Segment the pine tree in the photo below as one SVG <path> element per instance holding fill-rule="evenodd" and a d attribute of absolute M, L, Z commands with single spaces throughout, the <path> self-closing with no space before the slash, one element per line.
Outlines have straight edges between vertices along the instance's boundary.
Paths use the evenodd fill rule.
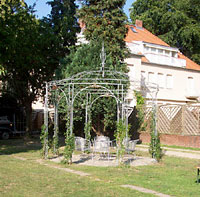
<path fill-rule="evenodd" d="M 65 57 L 65 55 L 69 54 L 69 47 L 74 45 L 77 41 L 76 39 L 76 35 L 80 30 L 77 20 L 76 15 L 75 17 L 77 7 L 74 0 L 53 0 L 46 3 L 52 7 L 52 9 L 50 15 L 50 22 L 52 26 L 54 32 L 57 36 L 58 46 L 57 45 L 58 49 L 57 52 L 63 57 Z"/>
<path fill-rule="evenodd" d="M 117 64 L 123 61 L 127 52 L 126 50 L 126 46 L 124 41 L 127 31 L 126 25 L 127 19 L 126 15 L 123 11 L 123 7 L 125 3 L 125 0 L 84 0 L 81 8 L 78 13 L 80 21 L 81 19 L 85 23 L 86 27 L 84 33 L 87 40 L 91 40 L 99 42 L 104 42 L 105 46 L 109 48 L 106 53 L 110 55 L 113 60 L 113 64 Z"/>
<path fill-rule="evenodd" d="M 101 65 L 100 55 L 101 51 L 102 43 L 104 43 L 106 55 L 105 69 L 111 69 L 115 68 L 119 71 L 127 71 L 124 61 L 125 58 L 128 53 L 126 47 L 124 39 L 126 35 L 127 31 L 126 24 L 127 18 L 123 11 L 123 7 L 126 1 L 122 0 L 82 0 L 82 8 L 78 12 L 79 20 L 85 23 L 86 27 L 84 33 L 86 39 L 91 42 L 87 45 L 83 45 L 78 47 L 77 51 L 66 58 L 61 63 L 61 72 L 59 72 L 65 76 L 69 76 L 82 71 L 95 70 L 102 66 Z M 116 101 L 112 97 L 108 98 L 102 98 L 93 104 L 91 111 L 92 121 L 92 130 L 96 133 L 106 134 L 108 130 L 114 131 L 115 124 L 116 118 L 116 111 L 112 109 L 116 109 Z M 74 112 L 74 116 L 81 117 L 78 113 L 81 113 L 81 105 L 82 99 L 75 101 Z M 74 126 L 76 129 L 76 122 L 82 123 L 80 119 L 75 119 Z M 78 124 L 80 128 L 80 124 Z"/>

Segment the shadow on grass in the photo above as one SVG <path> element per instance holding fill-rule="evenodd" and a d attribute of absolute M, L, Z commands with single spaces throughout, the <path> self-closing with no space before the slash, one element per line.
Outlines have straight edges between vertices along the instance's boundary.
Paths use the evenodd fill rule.
<path fill-rule="evenodd" d="M 7 155 L 19 153 L 24 152 L 36 151 L 41 149 L 41 144 L 38 136 L 34 136 L 32 139 L 16 138 L 11 139 L 7 140 L 0 140 L 0 155 Z"/>
<path fill-rule="evenodd" d="M 90 156 L 84 156 L 83 158 L 83 156 L 77 161 L 76 161 L 72 163 L 78 164 L 83 163 L 87 161 L 92 159 L 92 157 Z"/>

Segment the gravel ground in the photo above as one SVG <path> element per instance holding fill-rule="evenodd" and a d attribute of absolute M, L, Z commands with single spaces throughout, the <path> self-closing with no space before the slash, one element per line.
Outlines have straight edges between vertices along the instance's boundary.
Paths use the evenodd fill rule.
<path fill-rule="evenodd" d="M 105 167 L 112 166 L 118 166 L 118 161 L 115 156 L 111 156 L 109 157 L 106 155 L 95 155 L 93 158 L 91 154 L 90 155 L 84 154 L 80 154 L 82 155 L 73 155 L 72 159 L 73 163 L 78 165 L 95 166 Z M 123 160 L 124 165 L 125 164 L 129 164 L 131 166 L 139 166 L 155 164 L 157 162 L 153 159 L 148 157 L 143 157 L 130 155 L 126 155 Z M 62 161 L 63 157 L 59 157 L 51 159 L 51 161 L 57 162 L 58 163 Z"/>
<path fill-rule="evenodd" d="M 108 159 L 108 155 L 95 155 L 93 158 L 92 154 L 85 154 L 77 155 L 78 154 L 74 155 L 73 156 L 72 160 L 74 164 L 80 165 L 93 166 L 100 166 L 104 167 L 113 166 L 118 166 L 118 161 L 115 156 L 111 155 Z M 200 159 L 200 151 L 187 150 L 181 149 L 168 148 L 164 148 L 164 154 L 170 156 L 180 157 L 194 159 Z M 134 156 L 133 154 L 131 155 L 126 155 L 124 158 L 123 162 L 124 164 L 128 164 L 131 166 L 136 166 L 151 165 L 156 163 L 157 162 L 153 159 L 149 157 Z M 136 150 L 144 151 L 148 151 L 148 146 L 146 145 L 137 145 Z M 57 157 L 50 160 L 59 163 L 64 158 L 62 157 Z"/>

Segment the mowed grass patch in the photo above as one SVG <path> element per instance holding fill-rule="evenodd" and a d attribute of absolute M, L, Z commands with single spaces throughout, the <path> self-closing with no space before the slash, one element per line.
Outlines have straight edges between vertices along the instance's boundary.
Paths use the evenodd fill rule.
<path fill-rule="evenodd" d="M 199 162 L 198 160 L 172 157 L 165 156 L 162 162 L 157 164 L 147 166 L 133 167 L 126 166 L 116 167 L 108 167 L 110 168 L 101 167 L 75 166 L 74 164 L 71 168 L 91 173 L 91 174 L 97 178 L 102 179 L 106 182 L 110 181 L 111 183 L 120 185 L 127 184 L 134 185 L 142 187 L 166 194 L 174 196 L 199 196 L 200 190 L 200 184 L 196 184 L 196 166 Z"/>
<path fill-rule="evenodd" d="M 199 162 L 198 160 L 164 156 L 162 162 L 153 165 L 136 167 L 125 166 L 117 167 L 99 167 L 83 166 L 74 164 L 70 166 L 62 164 L 57 164 L 48 160 L 43 162 L 49 165 L 72 169 L 89 173 L 92 176 L 83 177 L 44 165 L 39 164 L 36 160 L 41 159 L 38 141 L 25 142 L 19 139 L 6 141 L 0 141 L 0 150 L 2 155 L 0 155 L 0 196 L 137 196 L 153 196 L 153 195 L 141 193 L 127 188 L 123 188 L 120 186 L 126 184 L 139 186 L 173 196 L 199 196 L 200 190 L 200 184 L 195 183 L 196 179 L 196 166 Z M 143 156 L 147 156 L 149 153 L 137 152 L 136 150 L 136 155 Z M 19 157 L 27 159 L 24 161 L 19 159 L 21 158 Z"/>
<path fill-rule="evenodd" d="M 36 150 L 40 150 L 41 148 L 41 144 L 39 140 L 39 136 L 36 138 L 34 138 L 30 140 L 25 140 L 21 138 L 17 138 L 6 140 L 0 140 L 0 155 L 7 155 L 19 153 L 31 152 L 35 152 Z"/>
<path fill-rule="evenodd" d="M 38 163 L 31 160 L 22 161 L 12 156 L 4 155 L 0 155 L 0 196 L 50 196 L 114 196 L 150 196 L 152 195 L 145 194 L 132 190 L 124 188 L 119 187 L 118 185 L 102 181 L 97 181 L 92 177 L 80 177 L 80 176 L 65 172 L 61 170 L 52 168 L 47 166 L 38 164 Z"/>

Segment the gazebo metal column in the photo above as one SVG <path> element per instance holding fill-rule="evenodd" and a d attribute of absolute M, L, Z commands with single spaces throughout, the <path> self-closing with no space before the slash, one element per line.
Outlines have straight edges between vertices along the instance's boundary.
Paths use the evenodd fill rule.
<path fill-rule="evenodd" d="M 46 92 L 45 97 L 44 112 L 44 120 L 45 132 L 46 136 L 45 134 L 46 137 L 44 139 L 44 155 L 45 153 L 44 158 L 47 159 L 48 157 L 48 83 L 46 83 Z"/>
<path fill-rule="evenodd" d="M 58 104 L 55 100 L 54 107 L 54 137 L 53 135 L 54 140 L 58 140 Z M 58 151 L 56 145 L 56 143 L 54 143 L 53 152 L 56 153 Z"/>
<path fill-rule="evenodd" d="M 70 135 L 72 135 L 73 131 L 73 111 L 74 97 L 74 84 L 72 84 L 72 88 L 69 90 L 69 94 L 71 94 L 71 98 L 69 108 L 70 113 L 69 111 L 70 117 Z"/>
<path fill-rule="evenodd" d="M 85 112 L 85 126 L 87 126 L 87 125 L 91 120 L 91 113 L 90 115 L 91 111 L 91 106 L 92 108 L 91 103 L 91 95 L 92 94 L 88 93 L 87 92 L 86 97 Z"/>
<path fill-rule="evenodd" d="M 153 99 L 153 104 L 152 108 L 153 112 L 153 117 L 154 131 L 155 136 L 159 135 L 158 134 L 157 129 L 157 96 L 158 90 L 157 92 L 156 90 L 155 95 Z"/>

